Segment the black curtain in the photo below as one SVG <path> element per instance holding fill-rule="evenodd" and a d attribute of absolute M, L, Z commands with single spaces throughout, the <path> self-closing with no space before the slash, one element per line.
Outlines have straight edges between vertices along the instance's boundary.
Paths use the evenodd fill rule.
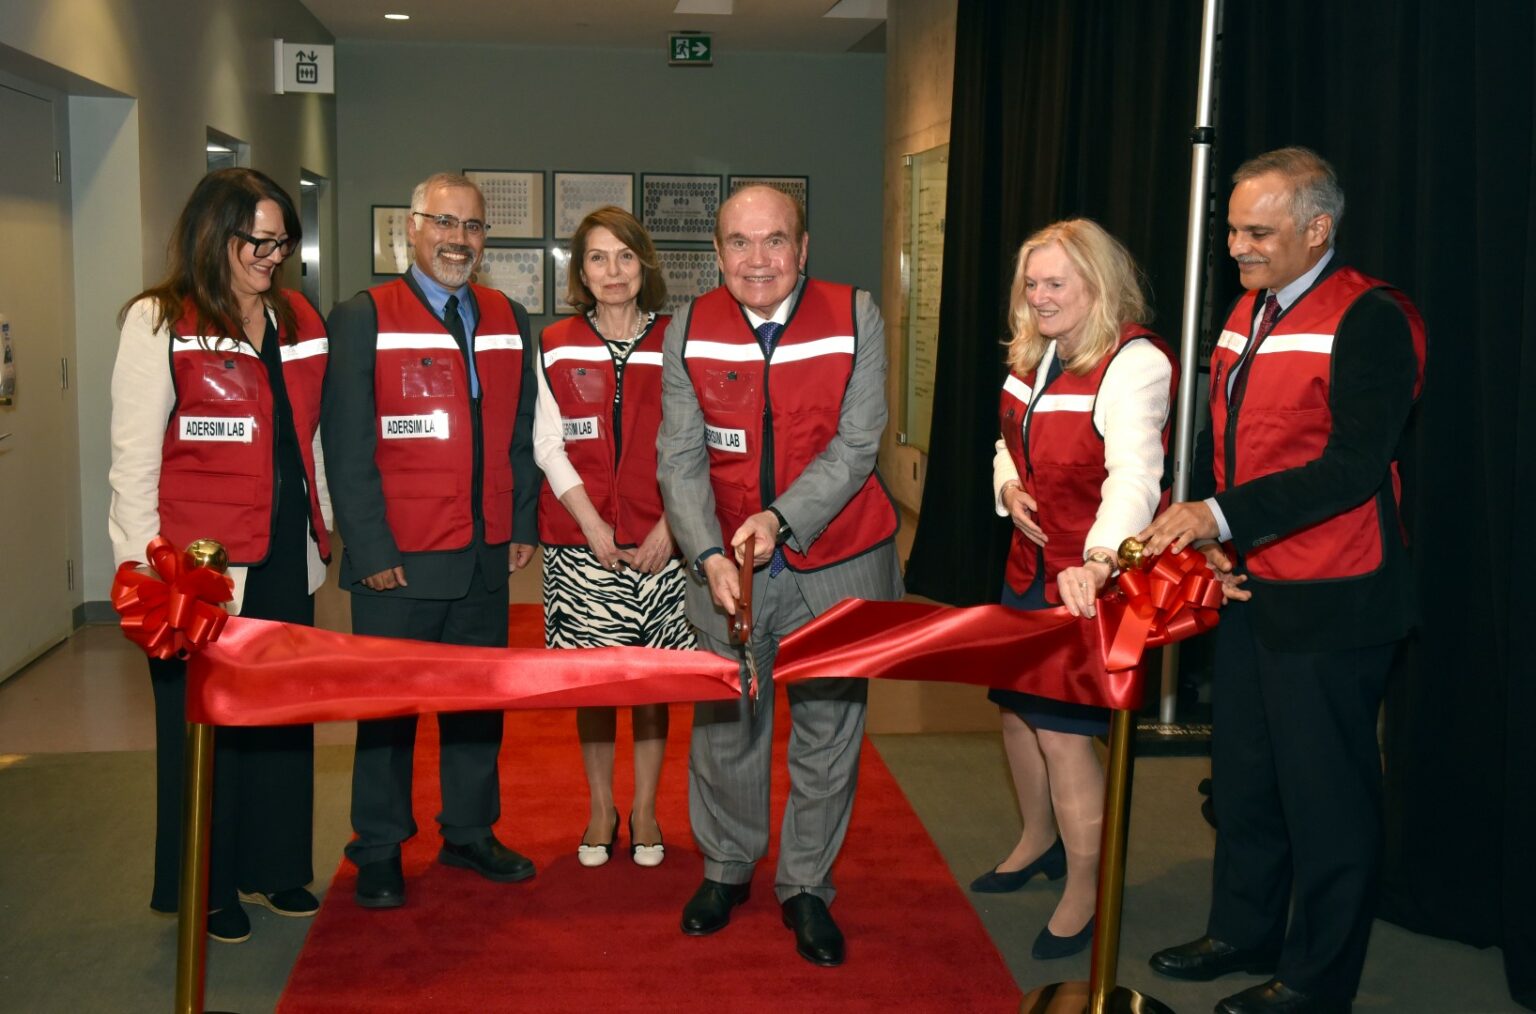
<path fill-rule="evenodd" d="M 1519 641 L 1536 619 L 1536 597 L 1523 550 L 1529 527 L 1515 512 L 1536 500 L 1536 69 L 1536 7 L 1526 0 L 1481 0 L 1453 5 L 1433 0 L 1248 0 L 1227 4 L 1220 89 L 1219 166 L 1227 175 L 1247 154 L 1288 143 L 1308 144 L 1326 155 L 1340 173 L 1348 201 L 1338 245 L 1345 260 L 1408 291 L 1425 315 L 1431 345 L 1425 392 L 1406 441 L 1407 501 L 1421 611 L 1420 627 L 1403 652 L 1389 692 L 1386 711 L 1387 833 L 1381 913 L 1409 929 L 1483 946 L 1502 945 L 1511 995 L 1536 1009 L 1536 866 L 1530 859 L 1536 838 L 1536 665 Z M 1231 272 L 1218 272 L 1230 293 Z"/>
<path fill-rule="evenodd" d="M 1177 346 L 1182 291 L 1189 178 L 1189 133 L 1193 121 L 1199 42 L 1199 0 L 1134 5 L 1118 0 L 966 0 L 958 5 L 955 72 L 933 424 L 921 516 L 938 523 L 919 523 L 905 579 L 910 591 L 959 606 L 997 601 L 1010 528 L 992 509 L 991 459 L 998 432 L 997 404 L 1004 372 L 1007 302 L 1015 252 L 1028 235 L 1054 221 L 1079 215 L 1093 218 L 1124 243 L 1147 274 L 1156 313 L 1152 327 Z"/>
<path fill-rule="evenodd" d="M 1421 609 L 1420 627 L 1401 654 L 1385 707 L 1387 837 L 1380 913 L 1410 930 L 1503 949 L 1511 996 L 1536 1010 L 1536 729 L 1536 666 L 1522 640 L 1536 621 L 1536 588 L 1527 531 L 1516 510 L 1536 502 L 1536 129 L 1536 7 L 1527 0 L 1239 0 L 1226 4 L 1221 55 L 1210 292 L 1219 308 L 1236 292 L 1236 277 L 1224 253 L 1224 214 L 1231 170 L 1253 153 L 1288 144 L 1309 144 L 1335 163 L 1349 200 L 1338 243 L 1341 258 L 1408 291 L 1426 317 L 1431 344 L 1425 391 L 1404 443 L 1405 502 Z M 1027 232 L 1067 214 L 1091 214 L 1126 242 L 1153 278 L 1162 331 L 1177 332 L 1199 5 L 968 1 L 959 5 L 940 350 L 928 486 L 911 562 L 909 587 L 958 605 L 992 600 L 999 584 L 1006 529 L 980 523 L 991 515 L 989 472 L 1009 257 Z"/>

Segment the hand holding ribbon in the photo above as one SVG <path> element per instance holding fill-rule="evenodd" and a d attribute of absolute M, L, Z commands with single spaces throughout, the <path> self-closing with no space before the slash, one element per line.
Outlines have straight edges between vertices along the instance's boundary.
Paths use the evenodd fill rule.
<path fill-rule="evenodd" d="M 126 636 L 152 657 L 157 659 L 184 658 L 218 637 L 230 615 L 221 606 L 233 598 L 232 579 L 210 566 L 196 566 L 167 539 L 158 536 L 147 547 L 146 554 L 156 577 L 139 572 L 139 562 L 127 561 L 117 569 L 110 601 L 121 616 L 120 624 Z"/>
<path fill-rule="evenodd" d="M 1104 647 L 1105 668 L 1112 673 L 1138 666 L 1146 649 L 1183 640 L 1214 627 L 1223 598 L 1220 582 L 1207 565 L 1204 555 L 1187 547 L 1174 552 L 1166 552 L 1146 562 L 1139 543 L 1129 548 L 1130 538 L 1121 547 L 1122 562 L 1128 562 L 1118 580 L 1117 592 L 1101 600 L 1098 620 Z"/>

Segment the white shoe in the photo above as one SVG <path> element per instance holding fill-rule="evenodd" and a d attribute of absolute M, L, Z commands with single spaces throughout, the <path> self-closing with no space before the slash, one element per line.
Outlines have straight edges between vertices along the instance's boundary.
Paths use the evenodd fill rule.
<path fill-rule="evenodd" d="M 658 824 L 658 841 L 653 844 L 645 844 L 634 842 L 633 819 L 632 813 L 629 822 L 629 834 L 631 842 L 631 853 L 633 861 L 638 865 L 644 867 L 653 867 L 658 866 L 663 862 L 665 855 L 665 846 L 660 840 L 660 833 Z"/>
<path fill-rule="evenodd" d="M 607 843 L 592 845 L 587 844 L 584 840 L 578 845 L 578 861 L 583 867 L 594 868 L 603 865 L 609 861 L 613 847 L 616 842 L 618 826 L 618 816 L 615 812 L 613 830 Z"/>

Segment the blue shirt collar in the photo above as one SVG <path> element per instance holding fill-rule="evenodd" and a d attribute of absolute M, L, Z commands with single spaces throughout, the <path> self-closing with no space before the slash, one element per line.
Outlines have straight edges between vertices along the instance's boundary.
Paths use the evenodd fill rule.
<path fill-rule="evenodd" d="M 1301 276 L 1279 290 L 1272 290 L 1282 311 L 1286 309 L 1314 284 L 1333 257 L 1333 249 L 1329 248 L 1314 266 Z M 1263 303 L 1262 299 L 1258 302 Z"/>
<path fill-rule="evenodd" d="M 472 305 L 468 285 L 463 285 L 455 289 L 449 289 L 420 269 L 417 264 L 411 263 L 409 270 L 432 309 L 439 318 L 443 317 L 448 298 L 452 295 L 458 295 L 461 313 Z"/>

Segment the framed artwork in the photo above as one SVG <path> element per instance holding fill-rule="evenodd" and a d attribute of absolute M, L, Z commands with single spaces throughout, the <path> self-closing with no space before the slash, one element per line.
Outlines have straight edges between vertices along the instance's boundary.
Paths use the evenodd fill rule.
<path fill-rule="evenodd" d="M 465 168 L 462 173 L 480 187 L 486 202 L 486 221 L 489 239 L 544 239 L 544 173 L 540 171 L 511 171 Z"/>
<path fill-rule="evenodd" d="M 372 273 L 376 275 L 393 275 L 404 274 L 411 262 L 411 251 L 407 238 L 406 227 L 409 216 L 409 206 L 390 206 L 374 205 L 371 210 L 372 220 Z"/>
<path fill-rule="evenodd" d="M 713 250 L 663 250 L 658 252 L 661 272 L 667 286 L 667 300 L 663 313 L 676 314 L 684 304 L 717 287 L 720 283 L 718 264 Z"/>
<path fill-rule="evenodd" d="M 594 173 L 554 172 L 554 239 L 569 239 L 588 213 L 605 205 L 614 205 L 634 213 L 634 173 Z"/>
<path fill-rule="evenodd" d="M 721 201 L 721 178 L 713 175 L 679 174 L 641 174 L 642 221 L 654 240 L 660 242 L 677 241 L 708 242 L 712 240 L 715 220 Z"/>
<path fill-rule="evenodd" d="M 553 288 L 549 304 L 554 314 L 568 315 L 576 313 L 576 308 L 566 301 L 566 297 L 571 255 L 570 247 L 556 247 L 549 250 L 552 263 L 551 275 Z"/>
<path fill-rule="evenodd" d="M 545 251 L 536 247 L 488 247 L 483 252 L 477 272 L 477 281 L 481 284 L 500 290 L 513 299 L 523 304 L 530 314 L 543 314 L 545 310 Z"/>
<path fill-rule="evenodd" d="M 779 190 L 798 200 L 809 218 L 809 178 L 805 176 L 745 176 L 731 175 L 728 181 L 728 191 L 731 196 L 744 187 L 754 185 L 768 186 Z"/>

